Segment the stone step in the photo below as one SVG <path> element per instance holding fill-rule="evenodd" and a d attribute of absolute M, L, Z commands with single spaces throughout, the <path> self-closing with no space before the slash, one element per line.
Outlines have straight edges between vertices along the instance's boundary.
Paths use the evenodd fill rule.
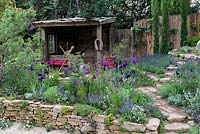
<path fill-rule="evenodd" d="M 175 122 L 181 122 L 185 120 L 186 118 L 186 116 L 185 115 L 181 115 L 177 113 L 173 113 L 169 114 L 169 117 L 167 119 L 167 120 Z"/>
<path fill-rule="evenodd" d="M 176 71 L 175 70 L 179 67 L 172 66 L 170 66 L 165 69 L 170 70 Z"/>
<path fill-rule="evenodd" d="M 180 131 L 188 130 L 190 127 L 191 126 L 185 123 L 178 123 L 177 122 L 173 123 L 165 124 L 165 129 L 168 131 L 179 131 L 182 130 Z"/>
<path fill-rule="evenodd" d="M 163 78 L 161 78 L 160 81 L 162 83 L 170 82 L 171 80 L 171 78 L 167 77 Z"/>
<path fill-rule="evenodd" d="M 165 76 L 174 76 L 175 72 L 173 71 L 171 72 L 165 72 Z"/>

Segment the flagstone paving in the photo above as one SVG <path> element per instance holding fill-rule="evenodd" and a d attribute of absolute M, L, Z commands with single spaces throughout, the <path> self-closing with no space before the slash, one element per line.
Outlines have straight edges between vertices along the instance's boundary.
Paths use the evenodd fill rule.
<path fill-rule="evenodd" d="M 183 132 L 188 130 L 191 126 L 195 124 L 194 122 L 189 115 L 182 111 L 182 109 L 175 106 L 169 105 L 167 101 L 164 99 L 162 99 L 158 92 L 162 83 L 166 83 L 167 82 L 172 81 L 176 71 L 178 65 L 179 66 L 183 64 L 183 62 L 182 61 L 178 61 L 177 64 L 168 66 L 166 69 L 164 76 L 165 74 L 165 76 L 161 78 L 159 78 L 159 76 L 154 74 L 145 72 L 151 79 L 158 81 L 158 82 L 155 87 L 143 87 L 137 88 L 140 90 L 145 93 L 149 94 L 153 99 L 154 103 L 152 104 L 155 106 L 160 110 L 163 115 L 167 116 L 167 118 L 164 122 L 165 130 L 166 130 L 166 134 L 176 134 L 178 130 L 179 131 Z"/>

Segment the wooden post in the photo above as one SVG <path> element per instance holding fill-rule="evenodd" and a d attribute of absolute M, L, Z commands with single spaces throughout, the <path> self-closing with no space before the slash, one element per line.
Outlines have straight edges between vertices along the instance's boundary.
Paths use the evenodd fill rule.
<path fill-rule="evenodd" d="M 96 48 L 97 53 L 97 55 L 96 59 L 97 57 L 96 62 L 98 63 L 97 66 L 98 64 L 97 68 L 100 69 L 101 68 L 102 56 L 102 50 L 98 48 L 97 50 Z M 102 25 L 98 25 L 97 28 L 97 39 L 100 41 L 102 41 Z M 96 41 L 95 40 L 95 42 L 96 42 Z"/>
<path fill-rule="evenodd" d="M 45 28 L 41 28 L 40 32 L 41 36 L 41 39 L 43 47 L 43 60 L 47 60 L 48 56 L 48 48 L 46 38 L 46 33 Z"/>
<path fill-rule="evenodd" d="M 112 44 L 113 46 L 112 41 L 113 34 L 112 31 L 113 33 L 112 23 L 109 28 L 109 52 L 111 56 L 112 52 Z"/>

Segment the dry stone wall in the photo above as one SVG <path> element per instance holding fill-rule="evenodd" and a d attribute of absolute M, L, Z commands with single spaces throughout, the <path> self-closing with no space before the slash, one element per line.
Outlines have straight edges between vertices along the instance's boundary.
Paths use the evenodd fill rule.
<path fill-rule="evenodd" d="M 105 119 L 108 117 L 104 115 L 87 115 L 89 116 L 82 118 L 84 117 L 77 116 L 74 111 L 74 107 L 70 106 L 60 105 L 49 105 L 43 104 L 40 102 L 36 102 L 24 100 L 1 100 L 0 103 L 0 118 L 4 118 L 9 119 L 16 121 L 22 121 L 27 120 L 32 121 L 30 120 L 37 122 L 35 123 L 42 126 L 46 126 L 50 125 L 55 129 L 62 129 L 68 127 L 78 130 L 80 130 L 80 132 L 87 133 L 93 133 L 106 134 L 115 133 L 117 134 L 126 131 L 133 133 L 136 132 L 147 133 L 158 134 L 157 130 L 160 124 L 160 120 L 158 119 L 152 118 L 146 123 L 148 124 L 140 124 L 129 122 L 119 122 L 119 120 L 115 119 L 113 119 L 113 120 L 109 125 L 105 123 Z"/>

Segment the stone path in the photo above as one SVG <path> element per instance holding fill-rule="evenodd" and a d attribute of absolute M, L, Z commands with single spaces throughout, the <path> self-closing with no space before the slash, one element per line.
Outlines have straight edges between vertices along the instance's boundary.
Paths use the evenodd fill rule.
<path fill-rule="evenodd" d="M 154 103 L 154 107 L 155 106 L 160 110 L 163 115 L 167 116 L 167 118 L 164 122 L 166 133 L 167 134 L 175 134 L 181 131 L 183 133 L 189 129 L 193 124 L 194 126 L 194 122 L 190 116 L 182 111 L 181 108 L 169 105 L 166 100 L 162 99 L 160 95 L 158 93 L 161 84 L 167 82 L 172 81 L 176 70 L 177 68 L 177 66 L 184 64 L 182 61 L 178 61 L 176 65 L 171 65 L 166 68 L 165 73 L 163 78 L 159 78 L 159 76 L 154 74 L 145 72 L 150 78 L 158 82 L 155 87 L 145 87 L 137 88 L 140 90 L 145 93 L 149 94 L 153 99 Z"/>

